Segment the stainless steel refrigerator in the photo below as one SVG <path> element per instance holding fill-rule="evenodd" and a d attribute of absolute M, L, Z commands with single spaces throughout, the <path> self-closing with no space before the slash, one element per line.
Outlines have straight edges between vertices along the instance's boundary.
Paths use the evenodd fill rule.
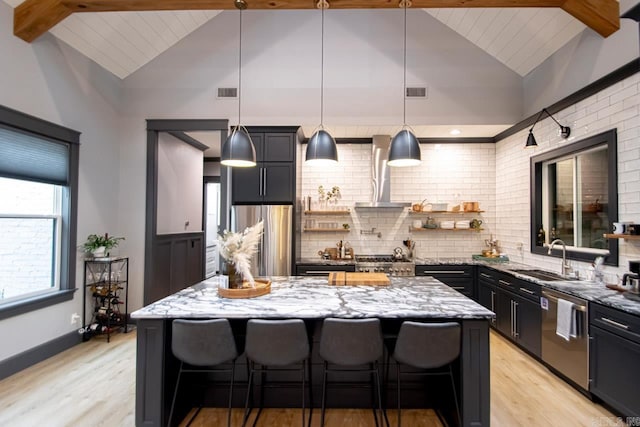
<path fill-rule="evenodd" d="M 242 232 L 245 228 L 255 225 L 261 218 L 264 222 L 264 234 L 257 253 L 252 260 L 252 275 L 257 276 L 287 276 L 291 274 L 293 251 L 292 243 L 293 229 L 293 206 L 289 205 L 233 205 L 231 211 L 231 231 Z"/>

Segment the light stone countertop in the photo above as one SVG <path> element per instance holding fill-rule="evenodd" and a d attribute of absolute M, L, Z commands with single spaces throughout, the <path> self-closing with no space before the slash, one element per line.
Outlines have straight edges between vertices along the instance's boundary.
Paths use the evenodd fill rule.
<path fill-rule="evenodd" d="M 188 318 L 324 318 L 328 317 L 357 318 L 377 317 L 384 318 L 487 319 L 495 316 L 491 311 L 431 277 L 392 277 L 390 286 L 328 286 L 326 278 L 292 276 L 288 277 L 272 277 L 271 294 L 249 299 L 225 299 L 217 295 L 218 278 L 214 277 L 187 288 L 132 313 L 130 317 L 138 319 Z"/>

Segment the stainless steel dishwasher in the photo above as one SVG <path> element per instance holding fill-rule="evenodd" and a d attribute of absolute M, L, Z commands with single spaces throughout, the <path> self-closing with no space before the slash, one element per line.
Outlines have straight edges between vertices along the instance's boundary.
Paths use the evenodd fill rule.
<path fill-rule="evenodd" d="M 588 392 L 589 386 L 588 341 L 588 308 L 587 301 L 555 290 L 543 289 L 542 294 L 543 298 L 541 302 L 542 308 L 541 352 L 543 361 L 580 387 Z M 576 337 L 567 341 L 556 334 L 557 318 L 557 307 L 559 298 L 573 303 L 576 313 Z"/>

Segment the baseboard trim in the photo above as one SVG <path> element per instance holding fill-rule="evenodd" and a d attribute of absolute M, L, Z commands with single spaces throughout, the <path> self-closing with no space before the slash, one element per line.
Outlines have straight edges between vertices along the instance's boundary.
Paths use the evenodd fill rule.
<path fill-rule="evenodd" d="M 73 331 L 21 353 L 0 362 L 0 380 L 8 377 L 22 370 L 34 365 L 76 345 L 82 342 L 82 335 L 75 331 Z"/>

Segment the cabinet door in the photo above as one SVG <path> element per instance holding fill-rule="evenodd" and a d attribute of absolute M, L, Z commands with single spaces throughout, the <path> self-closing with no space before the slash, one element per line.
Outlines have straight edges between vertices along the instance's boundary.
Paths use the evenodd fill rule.
<path fill-rule="evenodd" d="M 187 246 L 187 255 L 188 271 L 187 284 L 190 285 L 196 284 L 204 279 L 203 274 L 203 241 L 202 237 L 189 239 Z"/>
<path fill-rule="evenodd" d="M 518 296 L 512 296 L 515 306 L 515 321 L 514 330 L 516 334 L 516 342 L 523 347 L 538 357 L 541 356 L 541 311 L 540 305 L 525 298 Z"/>
<path fill-rule="evenodd" d="M 496 296 L 495 287 L 486 284 L 481 281 L 478 288 L 479 292 L 479 303 L 488 309 L 495 313 Z M 491 319 L 491 323 L 494 327 L 496 324 L 496 319 L 495 317 Z"/>
<path fill-rule="evenodd" d="M 511 294 L 498 288 L 496 291 L 495 300 L 496 325 L 497 329 L 512 339 L 512 301 Z"/>
<path fill-rule="evenodd" d="M 260 157 L 261 161 L 270 162 L 293 162 L 295 157 L 295 147 L 294 134 L 288 133 L 264 133 L 264 140 L 262 156 Z"/>
<path fill-rule="evenodd" d="M 244 168 L 232 168 L 232 204 L 258 204 L 262 203 L 261 184 L 262 169 L 259 163 L 256 167 Z"/>
<path fill-rule="evenodd" d="M 263 199 L 264 203 L 275 204 L 280 203 L 285 204 L 289 204 L 293 203 L 294 197 L 293 193 L 294 173 L 294 166 L 290 163 L 282 163 L 266 162 L 262 164 L 263 171 Z"/>
<path fill-rule="evenodd" d="M 263 161 L 264 153 L 264 149 L 265 133 L 254 133 L 250 132 L 249 134 L 252 141 L 254 145 L 256 153 L 256 160 L 259 164 L 259 162 Z"/>
<path fill-rule="evenodd" d="M 590 392 L 603 400 L 625 416 L 630 417 L 640 417 L 640 399 L 638 395 L 638 386 L 640 379 L 640 344 L 634 342 L 618 336 L 596 326 L 592 326 L 590 340 Z"/>

